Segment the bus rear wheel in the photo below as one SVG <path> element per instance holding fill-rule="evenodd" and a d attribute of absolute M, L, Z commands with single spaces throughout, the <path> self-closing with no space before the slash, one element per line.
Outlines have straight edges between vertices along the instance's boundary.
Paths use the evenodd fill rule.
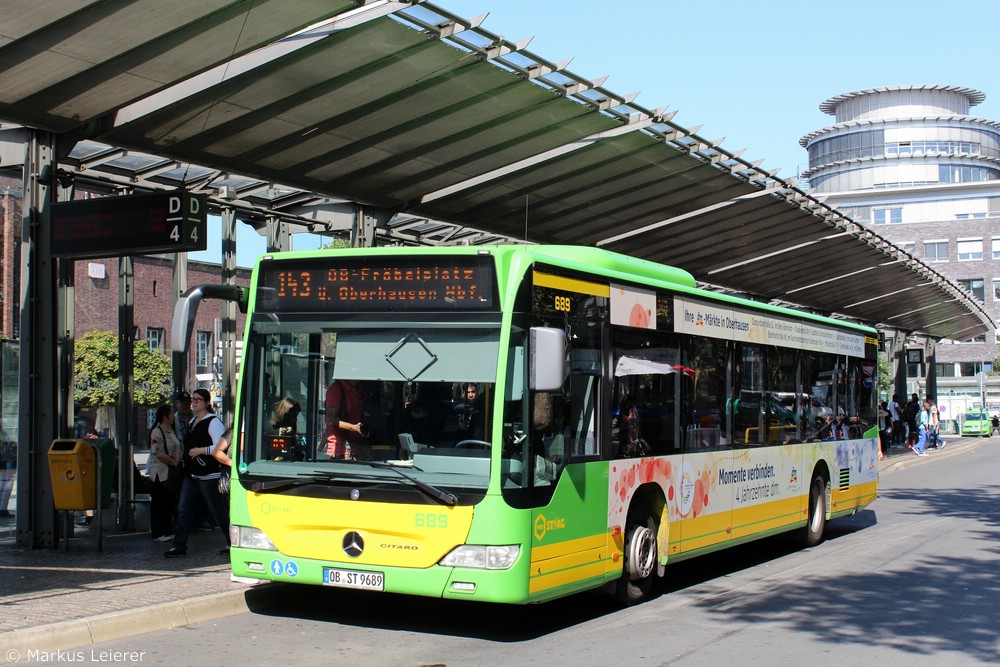
<path fill-rule="evenodd" d="M 807 523 L 803 529 L 802 536 L 803 542 L 806 547 L 812 547 L 818 545 L 822 540 L 825 527 L 827 508 L 827 484 L 821 475 L 815 475 L 812 480 L 810 487 Z"/>
<path fill-rule="evenodd" d="M 623 572 L 616 585 L 616 596 L 619 602 L 625 605 L 633 605 L 645 599 L 649 594 L 657 568 L 657 526 L 652 516 L 643 504 L 635 502 L 629 511 L 625 533 Z"/>

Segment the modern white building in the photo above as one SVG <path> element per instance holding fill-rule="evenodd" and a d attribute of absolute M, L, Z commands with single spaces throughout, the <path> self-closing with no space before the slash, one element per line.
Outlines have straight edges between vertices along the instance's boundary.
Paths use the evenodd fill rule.
<path fill-rule="evenodd" d="M 964 287 L 985 304 L 995 323 L 1000 317 L 1000 122 L 970 115 L 970 109 L 985 100 L 985 93 L 971 88 L 943 85 L 915 85 L 870 89 L 838 95 L 823 102 L 819 109 L 833 116 L 836 123 L 802 137 L 800 144 L 808 150 L 809 168 L 801 177 L 808 179 L 813 194 L 854 219 L 878 227 L 878 233 L 921 260 L 933 264 L 937 271 Z M 993 413 L 1000 408 L 1000 378 L 979 376 L 999 354 L 995 332 L 983 337 L 939 342 L 929 348 L 933 354 L 925 365 L 908 364 L 906 393 L 924 393 L 927 374 L 935 371 L 938 399 L 952 414 L 985 401 Z M 914 303 L 913 308 L 929 305 Z"/>

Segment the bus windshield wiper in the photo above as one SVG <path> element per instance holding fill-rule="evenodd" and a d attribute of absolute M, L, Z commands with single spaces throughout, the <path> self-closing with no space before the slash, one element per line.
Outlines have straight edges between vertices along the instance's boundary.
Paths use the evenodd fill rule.
<path fill-rule="evenodd" d="M 257 481 L 249 483 L 248 490 L 255 492 L 273 492 L 280 489 L 290 488 L 310 484 L 330 481 L 339 475 L 331 473 L 323 473 L 314 475 L 302 477 L 279 478 L 266 481 Z M 458 501 L 457 496 L 447 491 L 442 490 L 407 474 L 399 470 L 391 464 L 378 462 L 350 461 L 353 463 L 381 469 L 389 469 L 408 481 L 420 490 L 450 506 L 455 506 Z"/>
<path fill-rule="evenodd" d="M 394 464 L 370 461 L 359 461 L 356 463 L 367 465 L 374 468 L 385 469 L 389 469 L 401 477 L 409 481 L 420 490 L 450 506 L 455 506 L 458 501 L 458 497 L 450 492 L 442 490 L 423 481 L 407 474 L 398 469 Z"/>
<path fill-rule="evenodd" d="M 248 490 L 255 492 L 271 492 L 282 489 L 331 480 L 331 475 L 313 475 L 315 476 L 300 477 L 278 478 L 265 481 L 257 481 L 249 483 Z"/>

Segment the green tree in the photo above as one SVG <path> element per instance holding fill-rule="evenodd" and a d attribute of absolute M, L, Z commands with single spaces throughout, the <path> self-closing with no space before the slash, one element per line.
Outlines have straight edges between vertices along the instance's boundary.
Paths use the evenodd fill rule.
<path fill-rule="evenodd" d="M 94 330 L 76 340 L 74 346 L 74 399 L 83 405 L 95 407 L 116 405 L 118 401 L 119 367 L 118 354 L 118 340 L 116 334 L 108 331 Z M 170 396 L 172 384 L 171 362 L 165 354 L 157 350 L 152 350 L 144 342 L 136 341 L 134 345 L 134 356 L 133 373 L 134 378 L 133 397 L 136 406 L 155 406 L 166 402 Z"/>
<path fill-rule="evenodd" d="M 878 392 L 880 396 L 889 397 L 892 393 L 893 379 L 891 375 L 891 368 L 889 363 L 887 357 L 883 355 L 879 355 L 878 360 Z"/>
<path fill-rule="evenodd" d="M 1000 375 L 1000 357 L 996 357 L 992 362 L 992 367 L 987 373 L 988 375 L 993 376 Z"/>
<path fill-rule="evenodd" d="M 323 243 L 320 247 L 320 249 L 335 249 L 350 248 L 350 238 L 334 237 L 329 242 Z"/>

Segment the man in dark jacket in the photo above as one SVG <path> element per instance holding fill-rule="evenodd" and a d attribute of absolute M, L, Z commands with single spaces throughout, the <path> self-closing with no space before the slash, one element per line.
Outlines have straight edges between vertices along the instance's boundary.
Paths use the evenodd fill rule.
<path fill-rule="evenodd" d="M 917 394 L 913 393 L 910 400 L 904 408 L 904 418 L 907 424 L 908 431 L 907 442 L 908 446 L 912 447 L 918 441 L 918 429 L 917 418 L 921 409 Z"/>

